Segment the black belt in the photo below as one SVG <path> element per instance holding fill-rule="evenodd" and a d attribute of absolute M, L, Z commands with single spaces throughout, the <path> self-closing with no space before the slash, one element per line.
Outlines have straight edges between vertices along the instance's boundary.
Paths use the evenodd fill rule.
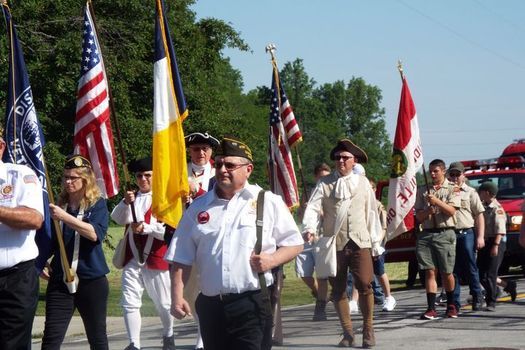
<path fill-rule="evenodd" d="M 456 234 L 467 234 L 471 229 L 472 231 L 472 226 L 471 228 L 457 229 L 455 229 Z"/>
<path fill-rule="evenodd" d="M 210 296 L 202 295 L 203 297 L 213 301 L 220 302 L 226 304 L 228 304 L 238 300 L 244 298 L 257 294 L 261 293 L 261 290 L 255 290 L 251 291 L 248 291 L 240 293 L 233 293 L 221 294 L 214 296 Z"/>
<path fill-rule="evenodd" d="M 3 277 L 9 275 L 18 271 L 26 270 L 28 268 L 32 266 L 35 267 L 35 262 L 33 258 L 32 260 L 21 262 L 11 267 L 10 267 L 0 270 L 0 277 Z"/>
<path fill-rule="evenodd" d="M 423 229 L 422 232 L 432 233 L 439 232 L 443 232 L 449 230 L 453 230 L 456 228 L 452 227 L 444 227 L 442 228 L 437 228 Z"/>

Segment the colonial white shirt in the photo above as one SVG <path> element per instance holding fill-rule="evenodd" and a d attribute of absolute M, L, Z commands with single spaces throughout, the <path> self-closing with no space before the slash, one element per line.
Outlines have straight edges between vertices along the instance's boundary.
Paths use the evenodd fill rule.
<path fill-rule="evenodd" d="M 0 162 L 0 206 L 12 208 L 19 207 L 28 207 L 36 210 L 44 216 L 42 186 L 34 172 L 26 166 Z M 0 270 L 11 267 L 19 263 L 31 260 L 38 256 L 38 248 L 35 242 L 35 236 L 36 230 L 20 229 L 14 229 L 0 221 Z"/>
<path fill-rule="evenodd" d="M 146 213 L 150 208 L 152 203 L 152 192 L 142 193 L 140 191 L 136 193 L 134 203 L 136 216 L 138 222 L 143 222 L 144 229 L 143 234 L 148 234 L 160 240 L 164 240 L 164 235 L 165 229 L 163 224 L 158 222 L 156 218 L 152 215 L 149 223 L 146 223 L 144 218 Z M 118 225 L 124 225 L 133 223 L 130 204 L 128 205 L 123 200 L 112 210 L 111 217 Z M 131 228 L 127 229 L 131 231 Z"/>
<path fill-rule="evenodd" d="M 240 191 L 230 200 L 220 199 L 214 190 L 196 199 L 184 214 L 178 226 L 165 258 L 168 261 L 192 266 L 198 269 L 200 289 L 204 295 L 211 296 L 227 293 L 239 293 L 260 288 L 257 273 L 253 271 L 249 263 L 256 241 L 256 209 L 257 195 L 261 189 L 259 186 L 247 184 L 244 189 Z M 265 196 L 262 242 L 262 252 L 270 254 L 275 252 L 277 246 L 291 246 L 302 245 L 304 241 L 290 212 L 280 197 L 268 191 Z M 265 272 L 267 286 L 273 283 L 271 272 Z"/>

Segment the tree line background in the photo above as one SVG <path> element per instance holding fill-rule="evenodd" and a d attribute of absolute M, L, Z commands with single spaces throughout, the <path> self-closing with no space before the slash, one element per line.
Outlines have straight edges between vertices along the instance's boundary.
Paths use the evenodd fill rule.
<path fill-rule="evenodd" d="M 167 14 L 190 116 L 184 122 L 184 132 L 206 131 L 219 138 L 227 134 L 234 135 L 245 141 L 253 149 L 255 170 L 250 182 L 269 187 L 266 166 L 268 144 L 271 68 L 268 64 L 268 86 L 259 86 L 245 93 L 241 74 L 222 53 L 226 47 L 251 52 L 249 46 L 231 25 L 218 18 L 196 19 L 196 13 L 190 8 L 197 0 L 179 0 L 166 2 Z M 85 0 L 14 0 L 9 3 L 23 49 L 34 97 L 35 106 L 46 140 L 44 151 L 47 165 L 55 192 L 59 190 L 63 162 L 66 156 L 72 153 L 77 84 L 80 70 L 83 11 Z M 313 167 L 322 162 L 333 165 L 329 158 L 329 152 L 339 138 L 348 137 L 368 153 L 367 175 L 377 179 L 388 178 L 392 146 L 385 128 L 385 112 L 381 105 L 381 90 L 359 77 L 343 77 L 335 82 L 319 85 L 305 70 L 302 59 L 298 58 L 281 66 L 280 76 L 303 135 L 303 142 L 298 146 L 308 189 L 313 186 Z M 131 159 L 151 154 L 152 140 L 154 38 L 155 1 L 131 0 L 98 0 L 93 2 L 99 39 L 111 88 L 127 157 Z M 8 73 L 8 40 L 4 25 L 0 33 L 0 112 L 5 118 Z M 298 182 L 300 176 L 296 165 Z"/>

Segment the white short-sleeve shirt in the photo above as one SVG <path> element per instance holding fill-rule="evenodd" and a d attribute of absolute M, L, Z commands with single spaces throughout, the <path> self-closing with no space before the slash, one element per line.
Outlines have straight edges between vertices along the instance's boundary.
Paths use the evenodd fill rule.
<path fill-rule="evenodd" d="M 244 189 L 240 191 L 231 199 L 227 200 L 217 197 L 215 190 L 209 192 L 195 200 L 185 212 L 178 226 L 165 258 L 168 262 L 175 262 L 197 268 L 199 273 L 199 284 L 202 294 L 209 296 L 228 293 L 241 293 L 246 291 L 259 289 L 259 281 L 257 273 L 252 270 L 249 261 L 256 243 L 256 207 L 257 197 L 261 187 L 247 184 Z M 280 197 L 268 191 L 265 196 L 262 245 L 262 252 L 272 254 L 278 246 L 302 246 L 304 241 L 290 212 Z M 271 273 L 266 271 L 265 275 L 267 286 L 273 283 Z"/>
<path fill-rule="evenodd" d="M 26 166 L 0 162 L 0 206 L 13 208 L 21 206 L 31 208 L 36 210 L 44 216 L 42 187 L 37 177 L 33 171 Z M 19 263 L 33 259 L 38 256 L 38 248 L 35 242 L 35 236 L 36 230 L 22 229 L 14 229 L 0 221 L 0 270 L 11 267 Z"/>

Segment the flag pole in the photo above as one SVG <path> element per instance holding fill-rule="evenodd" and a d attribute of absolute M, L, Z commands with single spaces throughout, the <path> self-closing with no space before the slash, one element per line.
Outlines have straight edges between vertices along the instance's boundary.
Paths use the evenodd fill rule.
<path fill-rule="evenodd" d="M 13 39 L 12 41 L 13 33 L 13 23 L 12 18 L 9 24 L 9 31 L 8 35 L 10 52 L 11 68 L 12 93 L 12 97 L 13 113 L 15 113 L 16 109 L 16 96 L 15 75 L 15 71 L 14 67 L 15 63 L 14 54 Z M 14 126 L 13 131 L 13 149 L 15 150 L 17 149 L 16 126 L 16 118 L 13 118 L 13 122 Z M 7 0 L 2 0 L 2 5 L 6 7 L 8 11 L 10 16 L 11 16 L 11 12 Z M 17 152 L 13 152 L 14 163 L 17 163 Z"/>
<path fill-rule="evenodd" d="M 106 71 L 104 63 L 103 65 L 104 69 L 103 69 L 106 75 L 107 87 L 108 91 L 110 108 L 111 112 L 112 125 L 114 125 L 115 132 L 117 137 L 117 141 L 120 155 L 122 160 L 125 186 L 128 191 L 132 189 L 130 177 L 128 167 L 127 159 L 123 145 L 120 128 L 118 120 L 115 106 L 109 79 Z M 87 6 L 88 6 L 95 30 L 98 33 L 94 9 L 91 0 L 87 0 Z M 133 221 L 137 222 L 136 214 L 134 204 L 130 202 L 130 205 Z M 100 42 L 98 42 L 99 49 L 101 57 L 103 57 L 102 50 Z"/>
<path fill-rule="evenodd" d="M 276 82 L 276 88 L 280 90 L 280 85 L 277 64 L 275 54 L 276 46 L 272 42 L 265 47 L 266 53 L 270 53 L 271 59 L 274 75 Z M 302 164 L 300 156 L 297 145 L 292 148 L 295 148 L 299 173 L 303 189 L 303 194 L 300 198 L 300 207 L 307 201 L 305 199 L 307 195 L 306 183 L 305 181 Z M 279 90 L 277 94 L 279 100 L 278 103 L 279 109 L 281 109 L 280 92 Z"/>
<path fill-rule="evenodd" d="M 426 169 L 425 164 L 422 164 L 422 168 L 423 172 L 425 186 L 427 191 L 427 194 L 430 194 L 430 187 L 428 181 Z M 403 69 L 401 60 L 398 60 L 398 62 L 397 67 L 403 82 L 405 81 L 405 77 Z M 433 222 L 435 228 L 437 228 L 437 223 L 436 218 L 434 214 L 431 214 L 431 215 Z"/>

